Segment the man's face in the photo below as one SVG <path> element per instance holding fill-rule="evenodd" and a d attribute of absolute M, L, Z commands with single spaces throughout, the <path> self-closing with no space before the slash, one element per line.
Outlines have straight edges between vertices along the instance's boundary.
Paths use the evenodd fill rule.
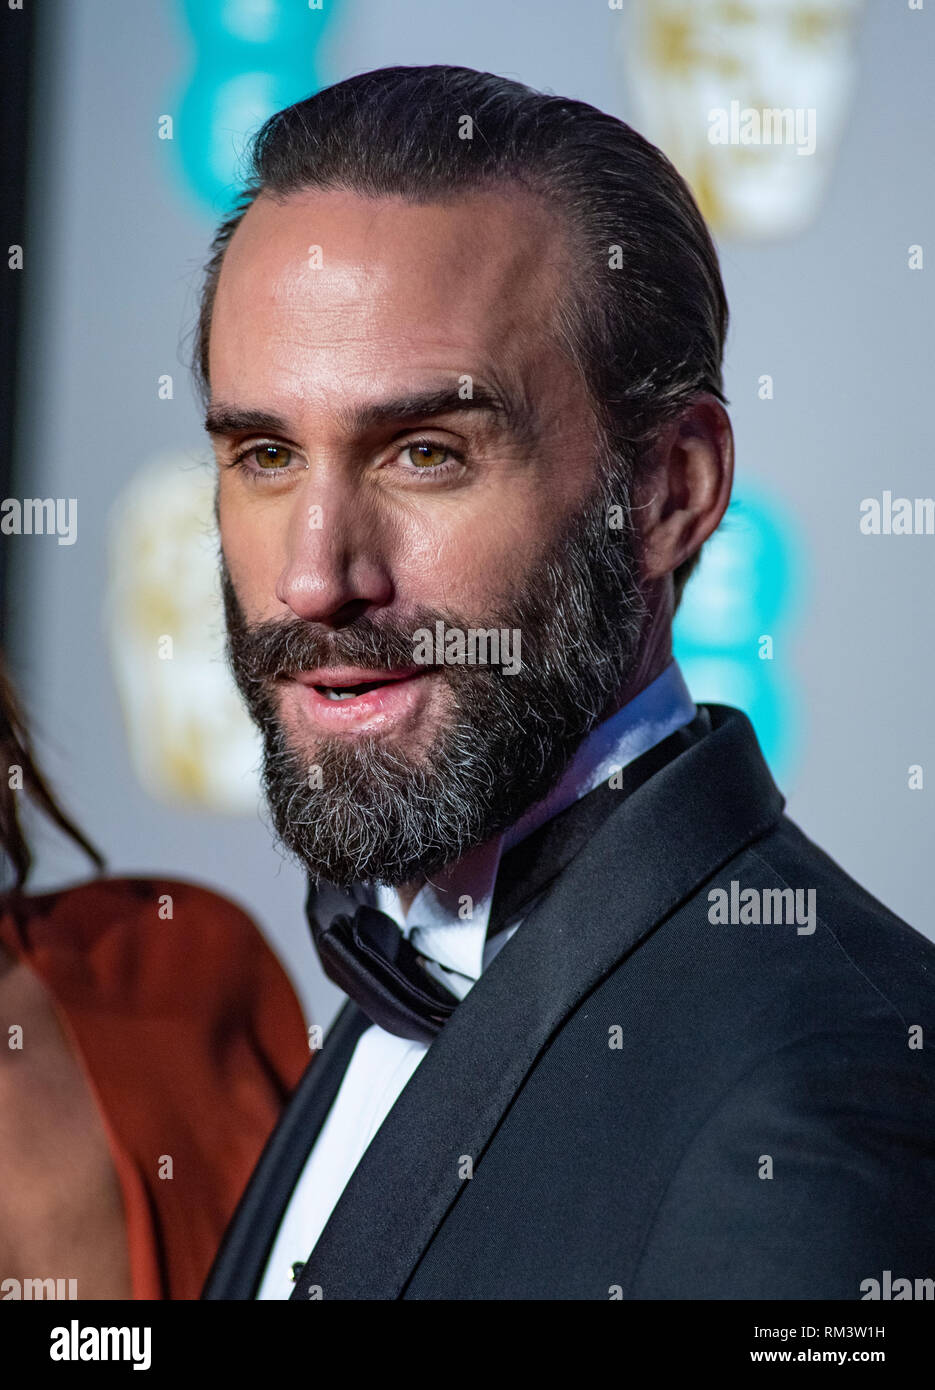
<path fill-rule="evenodd" d="M 606 674 L 594 679 L 596 707 L 570 719 L 561 698 L 583 701 L 549 642 L 568 646 L 591 633 L 549 631 L 555 608 L 565 603 L 561 573 L 572 531 L 587 513 L 589 543 L 603 544 L 596 433 L 584 382 L 557 345 L 553 313 L 572 269 L 560 226 L 539 203 L 520 194 L 480 193 L 441 205 L 367 199 L 345 191 L 308 191 L 278 203 L 263 194 L 248 210 L 226 253 L 214 304 L 210 350 L 212 432 L 219 465 L 218 507 L 234 670 L 278 769 L 266 779 L 279 829 L 315 872 L 335 879 L 399 877 L 441 863 L 522 809 L 523 791 L 489 764 L 524 737 L 542 743 L 530 701 L 552 707 L 556 741 L 548 760 L 531 750 L 524 770 L 529 802 L 543 794 L 607 699 Z M 415 663 L 411 634 L 435 617 L 450 626 L 510 628 L 521 622 L 524 672 Z M 410 799 L 396 832 L 412 844 L 409 863 L 398 847 L 382 855 L 374 841 L 394 796 Z M 459 835 L 413 820 L 416 804 L 445 799 Z M 333 815 L 330 844 L 309 845 L 295 827 Z M 588 626 L 587 595 L 576 591 L 570 626 Z M 339 840 L 360 842 L 354 863 L 342 861 Z M 489 738 L 470 770 L 471 748 Z"/>

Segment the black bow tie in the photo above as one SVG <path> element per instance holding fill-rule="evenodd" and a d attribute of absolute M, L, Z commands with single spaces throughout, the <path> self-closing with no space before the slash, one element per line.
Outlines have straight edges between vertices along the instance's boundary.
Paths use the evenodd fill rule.
<path fill-rule="evenodd" d="M 322 905 L 320 891 L 312 886 L 306 900 L 306 913 L 320 960 L 327 976 L 353 999 L 372 1021 L 394 1035 L 430 1044 L 461 1000 L 431 973 L 426 958 L 417 951 L 390 916 L 369 905 L 362 905 L 352 914 L 337 914 L 326 926 L 317 914 Z M 590 839 L 601 823 L 625 798 L 710 730 L 710 717 L 702 707 L 696 719 L 657 744 L 618 772 L 612 786 L 605 782 L 558 814 L 504 855 L 499 866 L 487 932 L 488 941 L 515 920 L 544 891 Z"/>
<path fill-rule="evenodd" d="M 371 1020 L 390 1033 L 422 1042 L 431 1042 L 460 1000 L 426 969 L 426 958 L 418 953 L 391 916 L 371 906 L 361 905 L 352 916 L 340 913 L 324 928 L 312 911 L 315 895 L 311 893 L 306 909 L 318 953 L 328 977 L 358 1003 Z"/>

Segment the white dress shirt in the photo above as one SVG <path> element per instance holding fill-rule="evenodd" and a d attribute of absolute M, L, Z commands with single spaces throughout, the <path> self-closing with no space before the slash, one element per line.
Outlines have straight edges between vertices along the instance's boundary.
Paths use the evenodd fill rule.
<path fill-rule="evenodd" d="M 406 914 L 394 889 L 379 888 L 376 906 L 390 915 L 423 954 L 445 968 L 444 982 L 462 998 L 520 924 L 519 920 L 487 942 L 487 928 L 497 870 L 502 854 L 644 752 L 693 719 L 697 712 L 677 664 L 673 660 L 654 682 L 592 732 L 579 747 L 569 767 L 547 797 L 499 837 L 473 849 L 419 890 Z M 284 1213 L 257 1295 L 260 1300 L 289 1299 L 294 1287 L 292 1265 L 306 1262 L 347 1183 L 380 1126 L 427 1051 L 429 1044 L 404 1039 L 373 1025 L 360 1036 L 340 1088 Z M 347 910 L 345 898 L 333 911 Z"/>

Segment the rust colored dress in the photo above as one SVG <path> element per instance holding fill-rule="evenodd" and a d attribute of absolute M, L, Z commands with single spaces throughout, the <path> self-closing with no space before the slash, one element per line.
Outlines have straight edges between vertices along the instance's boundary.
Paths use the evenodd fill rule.
<path fill-rule="evenodd" d="M 0 940 L 12 956 L 28 964 L 44 984 L 97 1102 L 123 1198 L 133 1295 L 136 1299 L 196 1299 L 199 1295 L 226 1226 L 278 1115 L 309 1060 L 305 1022 L 286 975 L 250 918 L 226 899 L 186 882 L 148 879 L 100 879 L 56 892 L 0 902 Z"/>

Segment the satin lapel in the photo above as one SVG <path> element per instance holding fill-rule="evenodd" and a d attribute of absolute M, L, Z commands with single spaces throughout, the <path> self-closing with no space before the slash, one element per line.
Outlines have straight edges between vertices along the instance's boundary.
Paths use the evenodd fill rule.
<path fill-rule="evenodd" d="M 503 1115 L 545 1046 L 570 1012 L 637 943 L 725 863 L 779 820 L 784 803 L 764 762 L 749 720 L 737 711 L 709 705 L 713 731 L 664 768 L 613 811 L 480 978 L 430 1048 L 353 1173 L 297 1284 L 293 1298 L 398 1299 L 437 1229 L 463 1189 L 462 1155 L 478 1163 Z"/>
<path fill-rule="evenodd" d="M 339 1088 L 359 1037 L 370 1024 L 366 1016 L 351 1003 L 346 1003 L 330 1029 L 318 1054 L 311 1060 L 270 1137 L 225 1234 L 201 1297 L 206 1300 L 253 1300 L 286 1205 Z"/>

